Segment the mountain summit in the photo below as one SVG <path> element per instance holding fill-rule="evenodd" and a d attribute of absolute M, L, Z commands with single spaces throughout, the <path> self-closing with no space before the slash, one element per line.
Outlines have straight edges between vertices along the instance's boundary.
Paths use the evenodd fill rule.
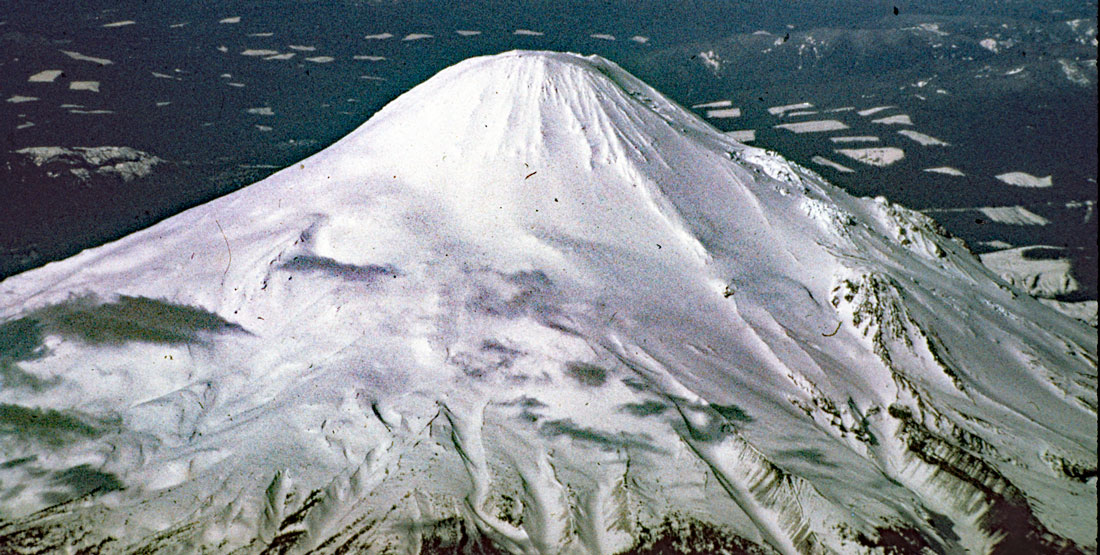
<path fill-rule="evenodd" d="M 115 242 L 0 282 L 0 545 L 12 552 L 91 548 L 104 552 L 506 552 L 527 553 L 1092 551 L 1096 550 L 1096 330 L 1056 313 L 998 279 L 928 218 L 884 200 L 854 198 L 777 154 L 736 143 L 604 58 L 545 52 L 511 52 L 462 62 L 412 89 L 328 149 L 249 187 Z"/>

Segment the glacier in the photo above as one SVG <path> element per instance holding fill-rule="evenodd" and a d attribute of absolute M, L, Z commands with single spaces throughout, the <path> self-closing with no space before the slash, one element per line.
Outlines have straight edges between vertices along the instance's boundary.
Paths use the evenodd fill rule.
<path fill-rule="evenodd" d="M 930 218 L 882 199 L 854 198 L 806 168 L 731 139 L 605 58 L 565 53 L 517 51 L 463 60 L 400 96 L 336 144 L 266 179 L 117 241 L 0 281 L 0 544 L 7 553 L 66 551 L 188 553 L 618 553 L 1097 552 L 1097 338 L 1095 329 L 1054 311 L 998 277 Z"/>

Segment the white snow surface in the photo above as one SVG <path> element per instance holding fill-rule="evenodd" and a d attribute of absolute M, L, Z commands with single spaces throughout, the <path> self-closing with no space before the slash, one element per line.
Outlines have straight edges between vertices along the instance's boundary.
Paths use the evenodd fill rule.
<path fill-rule="evenodd" d="M 811 161 L 817 164 L 831 168 L 842 173 L 851 173 L 855 171 L 850 168 L 831 160 L 818 155 L 813 157 Z"/>
<path fill-rule="evenodd" d="M 706 110 L 706 117 L 711 118 L 736 118 L 740 117 L 742 113 L 740 108 L 720 108 L 718 109 L 712 109 Z"/>
<path fill-rule="evenodd" d="M 996 175 L 996 179 L 1013 186 L 1028 188 L 1047 188 L 1053 186 L 1052 175 L 1041 177 L 1024 172 L 1016 171 Z"/>
<path fill-rule="evenodd" d="M 1037 297 L 1052 299 L 1077 292 L 1081 287 L 1073 274 L 1072 261 L 1065 258 L 1050 258 L 1029 256 L 1029 252 L 1050 247 L 1030 246 L 1013 248 L 987 253 L 980 256 L 982 262 L 1011 284 Z"/>
<path fill-rule="evenodd" d="M 967 175 L 959 169 L 953 167 L 947 166 L 937 166 L 939 167 L 926 168 L 922 171 L 941 174 L 961 177 Z"/>
<path fill-rule="evenodd" d="M 857 111 L 858 114 L 865 117 L 887 110 L 894 108 L 894 106 L 877 106 L 874 107 Z"/>
<path fill-rule="evenodd" d="M 913 130 L 899 130 L 898 133 L 924 146 L 951 146 L 947 142 L 932 136 Z"/>
<path fill-rule="evenodd" d="M 905 114 L 900 114 L 872 120 L 872 123 L 875 123 L 889 125 L 912 125 L 912 121 L 909 115 Z"/>
<path fill-rule="evenodd" d="M 903 159 L 905 154 L 903 149 L 893 147 L 876 147 L 872 148 L 848 149 L 839 149 L 835 151 L 865 164 L 880 167 L 887 167 Z"/>
<path fill-rule="evenodd" d="M 835 143 L 867 142 L 878 142 L 880 139 L 876 136 L 835 136 L 830 138 L 830 140 Z"/>
<path fill-rule="evenodd" d="M 74 90 L 94 92 L 100 92 L 100 82 L 96 81 L 73 81 L 69 83 L 69 89 Z"/>
<path fill-rule="evenodd" d="M 613 553 L 625 550 L 667 518 L 691 519 L 782 553 L 868 551 L 854 538 L 888 528 L 915 531 L 943 552 L 986 552 L 1004 542 L 1049 541 L 1096 547 L 1096 480 L 1073 477 L 1096 468 L 1096 331 L 1007 287 L 960 243 L 939 234 L 931 219 L 885 201 L 855 198 L 774 153 L 736 142 L 604 58 L 545 52 L 512 52 L 462 61 L 399 97 L 332 146 L 255 184 L 119 240 L 0 282 L 2 344 L 0 533 L 25 532 L 35 548 L 258 553 L 270 546 L 297 552 L 414 552 L 461 526 L 510 553 Z M 998 517 L 1021 504 L 1043 536 L 996 529 Z M 77 502 L 36 513 L 62 499 L 90 492 L 89 480 L 100 488 Z"/>
<path fill-rule="evenodd" d="M 13 153 L 25 155 L 33 164 L 40 167 L 46 164 L 77 166 L 71 170 L 73 174 L 85 179 L 93 173 L 118 177 L 127 182 L 150 175 L 157 165 L 164 163 L 164 160 L 151 154 L 128 147 L 109 146 L 68 148 L 57 146 L 25 147 Z"/>
<path fill-rule="evenodd" d="M 725 99 L 727 100 L 721 100 L 692 105 L 691 108 L 696 109 L 719 108 L 727 108 L 732 107 L 732 100 Z"/>
<path fill-rule="evenodd" d="M 742 130 L 738 130 L 728 131 L 723 134 L 733 140 L 740 142 L 751 142 L 755 141 L 755 130 L 751 129 L 746 129 Z"/>
<path fill-rule="evenodd" d="M 1043 226 L 1051 224 L 1050 220 L 1029 210 L 1023 206 L 998 206 L 996 207 L 979 207 L 977 210 L 994 222 L 1002 223 L 1012 225 Z"/>
<path fill-rule="evenodd" d="M 52 83 L 64 72 L 62 70 L 44 70 L 31 75 L 28 79 L 29 82 L 35 82 Z"/>
<path fill-rule="evenodd" d="M 113 64 L 113 61 L 107 59 L 84 55 L 78 52 L 61 50 L 59 51 L 72 59 L 80 61 L 87 61 L 103 66 Z"/>
<path fill-rule="evenodd" d="M 781 124 L 774 126 L 780 128 L 801 134 L 806 133 L 834 131 L 849 129 L 849 126 L 838 120 L 817 120 L 813 121 L 806 121 L 793 123 Z"/>
<path fill-rule="evenodd" d="M 802 102 L 798 103 L 779 106 L 770 107 L 767 109 L 770 114 L 781 117 L 787 112 L 794 110 L 802 110 L 813 107 L 813 104 L 806 102 Z"/>

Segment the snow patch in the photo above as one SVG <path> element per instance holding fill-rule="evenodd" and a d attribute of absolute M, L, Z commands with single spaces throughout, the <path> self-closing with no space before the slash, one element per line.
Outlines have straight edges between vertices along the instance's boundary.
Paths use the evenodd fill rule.
<path fill-rule="evenodd" d="M 910 116 L 906 114 L 905 113 L 872 120 L 873 123 L 888 125 L 913 125 Z"/>
<path fill-rule="evenodd" d="M 915 141 L 924 146 L 949 146 L 949 143 L 946 142 L 926 134 L 912 130 L 899 130 L 898 133 L 906 137 Z"/>
<path fill-rule="evenodd" d="M 724 61 L 712 50 L 697 53 L 697 57 L 701 63 L 713 73 L 716 75 L 720 74 Z"/>
<path fill-rule="evenodd" d="M 720 108 L 718 109 L 711 109 L 706 111 L 706 118 L 737 118 L 741 116 L 741 112 L 740 108 Z"/>
<path fill-rule="evenodd" d="M 828 167 L 843 173 L 852 173 L 855 171 L 838 163 L 818 155 L 813 157 L 811 161 L 819 165 Z"/>
<path fill-rule="evenodd" d="M 33 82 L 52 83 L 64 72 L 61 70 L 44 70 L 30 76 L 27 82 Z"/>
<path fill-rule="evenodd" d="M 69 88 L 70 90 L 96 92 L 96 93 L 100 92 L 100 82 L 96 81 L 71 81 Z"/>
<path fill-rule="evenodd" d="M 795 133 L 808 133 L 834 131 L 847 129 L 850 127 L 837 120 L 819 120 L 815 121 L 808 121 L 775 125 L 775 127 L 791 131 Z"/>
<path fill-rule="evenodd" d="M 787 112 L 812 108 L 813 104 L 805 102 L 791 104 L 771 107 L 767 108 L 768 113 L 774 116 L 779 116 L 781 117 Z"/>
<path fill-rule="evenodd" d="M 1026 188 L 1047 188 L 1053 186 L 1052 175 L 1041 177 L 1024 172 L 1016 171 L 996 175 L 996 179 L 1010 185 Z"/>
<path fill-rule="evenodd" d="M 880 139 L 876 136 L 836 136 L 834 137 L 830 137 L 830 140 L 835 143 L 848 143 L 871 142 L 878 142 Z"/>
<path fill-rule="evenodd" d="M 905 154 L 902 149 L 894 147 L 877 147 L 875 148 L 851 149 L 838 149 L 837 152 L 862 163 L 878 167 L 887 167 L 903 159 Z"/>
<path fill-rule="evenodd" d="M 918 29 L 928 32 L 941 36 L 947 36 L 950 34 L 941 30 L 939 23 L 922 23 L 917 26 Z"/>
<path fill-rule="evenodd" d="M 1087 73 L 1080 68 L 1077 63 L 1067 59 L 1059 58 L 1058 62 L 1067 80 L 1077 85 L 1086 86 L 1090 85 L 1092 81 L 1089 77 Z M 1092 60 L 1093 69 L 1095 69 L 1095 60 Z"/>
<path fill-rule="evenodd" d="M 890 106 L 878 106 L 857 111 L 857 114 L 864 117 L 870 116 L 883 111 L 895 108 L 895 106 Z"/>
<path fill-rule="evenodd" d="M 1066 258 L 1048 258 L 1044 250 L 1056 253 L 1064 251 L 1056 247 L 1036 246 L 1027 246 L 986 253 L 979 256 L 982 262 L 1008 282 L 1033 296 L 1052 299 L 1080 291 L 1080 284 L 1073 275 L 1072 262 Z"/>
<path fill-rule="evenodd" d="M 128 147 L 116 147 L 112 146 L 67 148 L 58 146 L 47 146 L 45 147 L 29 147 L 14 151 L 25 156 L 36 166 L 52 165 L 73 166 L 80 170 L 73 175 L 88 175 L 92 172 L 103 175 L 112 175 L 128 181 L 147 176 L 152 173 L 155 166 L 162 164 L 164 160 L 151 154 Z"/>
<path fill-rule="evenodd" d="M 942 166 L 938 167 L 927 168 L 922 171 L 933 173 L 955 176 L 965 176 L 966 174 L 960 170 L 952 167 L 946 166 Z"/>
<path fill-rule="evenodd" d="M 725 108 L 732 107 L 732 100 L 720 100 L 716 101 L 697 104 L 691 106 L 692 109 L 700 109 L 721 108 Z"/>
<path fill-rule="evenodd" d="M 739 130 L 727 131 L 724 134 L 734 140 L 742 143 L 755 141 L 755 130 L 748 129 L 746 130 Z"/>
<path fill-rule="evenodd" d="M 113 64 L 113 61 L 103 58 L 89 56 L 73 51 L 69 51 L 61 50 L 60 52 L 74 60 L 91 62 L 103 66 Z"/>
<path fill-rule="evenodd" d="M 981 207 L 977 209 L 980 213 L 984 215 L 992 221 L 1004 224 L 1026 226 L 1043 226 L 1051 224 L 1050 220 L 1035 213 L 1022 206 L 1000 206 L 998 207 Z"/>

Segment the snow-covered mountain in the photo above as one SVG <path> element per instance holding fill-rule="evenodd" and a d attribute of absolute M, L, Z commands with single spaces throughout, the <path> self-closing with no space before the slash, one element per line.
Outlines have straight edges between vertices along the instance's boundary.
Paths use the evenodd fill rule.
<path fill-rule="evenodd" d="M 254 185 L 109 244 L 0 282 L 0 546 L 12 553 L 65 548 L 110 552 L 514 552 L 523 553 L 714 552 L 1096 551 L 1097 339 L 1095 329 L 1058 313 L 1002 281 L 926 217 L 885 201 L 852 197 L 776 154 L 736 143 L 604 58 L 545 52 L 512 52 L 463 61 L 408 92 L 333 146 Z"/>

